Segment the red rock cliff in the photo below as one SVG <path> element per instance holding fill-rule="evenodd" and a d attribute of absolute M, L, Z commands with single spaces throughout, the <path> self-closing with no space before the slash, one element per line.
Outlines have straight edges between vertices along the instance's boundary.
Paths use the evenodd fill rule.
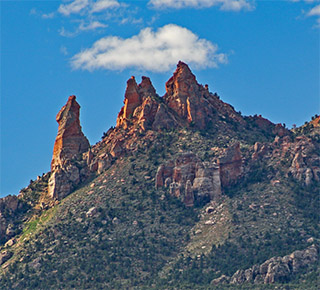
<path fill-rule="evenodd" d="M 85 152 L 89 149 L 90 145 L 87 139 L 82 132 L 80 124 L 79 115 L 80 106 L 77 102 L 75 96 L 70 96 L 66 104 L 59 112 L 56 117 L 56 119 L 59 125 L 58 132 L 54 145 L 53 156 L 51 164 L 51 170 L 54 171 L 58 166 L 63 166 L 66 160 L 70 160 L 74 155 Z"/>

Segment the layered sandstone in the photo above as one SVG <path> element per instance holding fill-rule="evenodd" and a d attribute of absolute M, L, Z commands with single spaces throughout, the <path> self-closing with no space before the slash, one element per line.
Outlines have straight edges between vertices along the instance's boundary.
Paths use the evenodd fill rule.
<path fill-rule="evenodd" d="M 162 104 L 149 78 L 143 76 L 142 81 L 138 86 L 134 77 L 132 77 L 128 80 L 125 94 L 124 105 L 119 112 L 117 120 L 117 128 L 122 128 L 127 129 L 130 127 L 137 127 L 144 131 L 148 129 L 157 130 L 165 128 L 166 129 L 170 129 L 177 123 L 173 115 L 168 111 L 167 107 Z"/>
<path fill-rule="evenodd" d="M 175 160 L 171 160 L 159 166 L 156 176 L 156 188 L 163 187 L 169 188 L 170 194 L 179 198 L 188 206 L 193 206 L 195 200 L 214 200 L 220 197 L 221 193 L 221 189 L 219 169 L 216 165 L 206 162 L 202 162 L 193 152 L 187 152 L 185 153 L 178 154 Z"/>
<path fill-rule="evenodd" d="M 55 142 L 53 156 L 51 164 L 51 175 L 48 184 L 48 192 L 50 197 L 54 199 L 61 199 L 68 195 L 73 189 L 73 188 L 83 180 L 85 174 L 86 168 L 79 169 L 75 164 L 72 164 L 72 160 L 77 156 L 83 158 L 81 154 L 88 151 L 90 145 L 83 133 L 80 125 L 79 114 L 80 106 L 77 102 L 75 96 L 70 96 L 66 104 L 59 112 L 56 117 L 56 119 L 59 125 L 58 132 Z"/>
<path fill-rule="evenodd" d="M 57 121 L 59 125 L 58 132 L 54 145 L 53 156 L 51 164 L 51 170 L 54 171 L 58 167 L 62 167 L 66 161 L 70 160 L 75 156 L 88 150 L 90 146 L 89 142 L 83 133 L 80 124 L 79 115 L 80 105 L 76 102 L 76 97 L 74 96 L 70 96 L 66 104 L 59 112 L 56 117 L 56 121 Z"/>
<path fill-rule="evenodd" d="M 149 78 L 142 76 L 142 82 L 138 85 L 134 77 L 131 77 L 127 82 L 127 86 L 125 94 L 124 105 L 118 115 L 116 127 L 126 129 L 139 128 L 144 131 L 148 129 L 154 130 L 171 129 L 178 127 L 194 126 L 199 129 L 205 129 L 209 124 L 213 124 L 219 122 L 219 118 L 223 118 L 231 120 L 244 126 L 245 122 L 239 113 L 236 112 L 233 107 L 221 101 L 217 95 L 209 92 L 208 85 L 204 86 L 198 83 L 187 64 L 180 61 L 177 66 L 177 68 L 173 75 L 166 83 L 166 94 L 162 97 L 158 96 Z"/>
<path fill-rule="evenodd" d="M 192 73 L 189 67 L 183 62 L 179 62 L 176 70 L 171 78 L 167 81 L 166 86 L 166 94 L 164 97 L 165 103 L 173 110 L 183 119 L 189 123 L 193 122 L 197 127 L 201 128 L 205 128 L 208 117 L 212 114 L 209 101 L 207 99 L 209 93 L 207 89 L 197 83 L 195 76 Z"/>

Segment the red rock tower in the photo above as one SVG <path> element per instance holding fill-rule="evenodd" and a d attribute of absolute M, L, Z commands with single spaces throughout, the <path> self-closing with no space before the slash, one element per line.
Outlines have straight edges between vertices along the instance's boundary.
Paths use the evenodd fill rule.
<path fill-rule="evenodd" d="M 66 104 L 59 112 L 56 117 L 56 119 L 59 125 L 58 132 L 54 145 L 53 156 L 51 164 L 51 171 L 53 171 L 58 167 L 62 167 L 66 161 L 72 159 L 76 155 L 80 153 L 86 152 L 90 146 L 89 142 L 83 133 L 80 125 L 79 114 L 80 106 L 76 100 L 76 96 L 72 95 L 74 96 L 70 96 Z"/>

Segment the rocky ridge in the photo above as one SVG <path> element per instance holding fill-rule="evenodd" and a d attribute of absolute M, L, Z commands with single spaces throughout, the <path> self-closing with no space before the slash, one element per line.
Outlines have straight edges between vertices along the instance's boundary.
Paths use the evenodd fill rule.
<path fill-rule="evenodd" d="M 319 254 L 318 255 L 319 250 L 316 245 L 312 245 L 304 250 L 295 251 L 289 255 L 282 257 L 273 257 L 260 265 L 255 265 L 249 269 L 243 270 L 239 270 L 231 277 L 224 275 L 218 278 L 211 281 L 211 284 L 215 285 L 222 284 L 243 284 L 248 283 L 261 284 L 268 284 L 288 282 L 297 273 L 302 269 L 306 269 L 311 267 L 318 262 Z"/>
<path fill-rule="evenodd" d="M 57 116 L 59 127 L 54 149 L 51 167 L 52 171 L 49 183 L 49 195 L 55 199 L 60 199 L 69 194 L 76 185 L 84 181 L 91 172 L 100 173 L 108 168 L 114 159 L 137 149 L 136 143 L 141 142 L 140 133 L 146 131 L 148 143 L 153 140 L 154 132 L 188 126 L 203 129 L 208 125 L 218 121 L 221 116 L 226 116 L 244 126 L 246 122 L 231 106 L 221 101 L 218 96 L 209 92 L 208 87 L 198 84 L 194 75 L 185 63 L 179 61 L 176 71 L 166 84 L 166 94 L 162 97 L 158 96 L 149 78 L 143 77 L 139 86 L 133 76 L 128 80 L 125 95 L 124 104 L 118 115 L 116 127 L 109 130 L 102 142 L 107 146 L 94 146 L 88 151 L 89 145 L 86 138 L 82 133 L 79 118 L 79 105 L 75 100 L 75 96 L 71 96 L 66 104 L 60 111 Z M 222 182 L 223 186 L 236 181 L 241 173 L 241 155 L 238 145 L 236 156 L 237 160 L 228 161 L 221 159 L 219 169 L 222 174 Z M 75 160 L 76 156 L 82 160 L 81 170 L 70 160 Z M 104 153 L 100 154 L 101 147 L 105 148 Z M 228 152 L 234 152 L 233 147 Z M 81 158 L 80 153 L 85 153 Z M 191 200 L 188 204 L 192 204 Z"/>
<path fill-rule="evenodd" d="M 75 228 L 75 240 L 80 239 L 78 246 L 82 247 L 82 240 L 89 238 L 98 247 L 101 240 L 109 242 L 112 252 L 120 247 L 111 240 L 116 238 L 110 229 L 114 227 L 130 233 L 127 243 L 142 229 L 140 240 L 151 238 L 151 244 L 160 241 L 164 247 L 169 244 L 171 229 L 177 229 L 175 238 L 184 235 L 178 243 L 172 242 L 166 250 L 167 256 L 171 249 L 192 255 L 187 251 L 197 249 L 197 253 L 207 255 L 230 238 L 230 232 L 243 227 L 245 233 L 252 231 L 250 238 L 260 235 L 255 224 L 277 206 L 272 203 L 281 201 L 272 195 L 280 194 L 290 182 L 304 191 L 306 199 L 320 178 L 319 149 L 315 131 L 319 117 L 315 118 L 306 128 L 312 128 L 310 135 L 290 131 L 280 124 L 274 124 L 261 116 L 244 117 L 231 106 L 221 101 L 218 95 L 210 93 L 207 85 L 200 85 L 187 65 L 179 61 L 176 71 L 166 84 L 166 93 L 162 98 L 157 94 L 149 78 L 143 77 L 139 85 L 133 77 L 128 80 L 123 106 L 118 115 L 116 127 L 108 130 L 96 145 L 91 146 L 82 132 L 79 117 L 80 106 L 72 95 L 57 115 L 59 127 L 54 147 L 50 172 L 39 177 L 21 192 L 19 196 L 0 199 L 0 225 L 1 243 L 5 244 L 0 255 L 0 263 L 5 270 L 17 256 L 13 250 L 26 240 L 19 240 L 19 234 L 25 225 L 34 223 L 51 208 L 60 210 L 66 225 L 65 236 Z M 315 260 L 314 249 L 310 248 L 307 252 L 295 252 L 291 255 L 276 258 L 264 257 L 256 266 L 220 277 L 212 285 L 224 281 L 235 284 L 248 283 L 271 283 L 285 281 Z M 206 214 L 211 218 L 203 221 L 202 227 L 194 226 L 194 234 L 187 234 L 190 225 L 184 223 L 184 217 L 174 215 L 175 210 L 184 210 L 189 216 L 210 200 L 210 206 Z M 39 234 L 36 245 L 45 235 L 52 245 L 64 235 L 60 232 L 62 218 L 58 216 L 53 224 L 53 233 L 49 228 Z M 250 226 L 246 223 L 240 224 L 234 210 L 241 211 L 242 206 L 248 212 L 248 219 L 253 215 Z M 38 271 L 48 257 L 42 254 L 26 264 Z M 259 201 L 255 189 L 268 190 L 270 201 Z M 273 212 L 268 217 L 276 225 L 286 213 Z M 235 201 L 231 196 L 240 190 L 248 191 L 242 201 Z M 150 209 L 152 213 L 142 222 L 144 213 Z M 308 229 L 302 228 L 301 235 L 311 235 Z M 74 242 L 64 237 L 63 244 L 70 245 Z M 295 221 L 288 210 L 288 224 Z M 76 194 L 60 202 L 77 188 Z M 198 237 L 206 239 L 206 243 L 198 243 Z M 299 228 L 303 219 L 293 224 Z M 164 232 L 160 232 L 165 224 L 169 225 Z M 218 237 L 223 229 L 227 229 L 222 237 Z M 292 264 L 300 265 L 293 272 Z M 297 249 L 292 246 L 285 254 Z M 108 204 L 112 194 L 115 200 Z M 290 212 L 299 215 L 290 206 Z M 148 233 L 146 227 L 152 227 Z M 214 245 L 212 239 L 218 241 Z"/>

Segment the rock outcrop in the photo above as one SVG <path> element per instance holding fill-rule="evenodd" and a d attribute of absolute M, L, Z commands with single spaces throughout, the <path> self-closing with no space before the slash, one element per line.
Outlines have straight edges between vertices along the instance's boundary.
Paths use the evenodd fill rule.
<path fill-rule="evenodd" d="M 178 154 L 175 160 L 171 160 L 159 166 L 155 179 L 155 184 L 156 188 L 163 187 L 169 187 L 172 195 L 182 198 L 186 204 L 193 206 L 191 192 L 193 192 L 194 200 L 215 200 L 221 195 L 222 189 L 234 185 L 241 177 L 243 173 L 242 164 L 242 157 L 240 149 L 240 143 L 236 143 L 224 150 L 223 156 L 217 159 L 217 163 L 211 162 L 202 162 L 194 153 L 189 152 Z"/>
<path fill-rule="evenodd" d="M 211 284 L 215 285 L 222 284 L 241 284 L 248 283 L 261 284 L 265 284 L 282 283 L 290 281 L 293 275 L 305 268 L 307 268 L 318 262 L 318 249 L 315 245 L 311 245 L 311 246 L 304 250 L 299 250 L 294 252 L 289 255 L 282 257 L 274 257 L 266 261 L 260 265 L 255 265 L 249 269 L 243 270 L 238 270 L 232 277 L 228 277 L 224 275 L 219 278 L 212 280 Z"/>
<path fill-rule="evenodd" d="M 219 115 L 226 115 L 235 122 L 240 124 L 244 124 L 244 121 L 240 115 L 236 113 L 233 107 L 221 101 L 218 96 L 209 92 L 207 85 L 203 86 L 198 83 L 187 64 L 180 61 L 177 66 L 177 68 L 172 77 L 166 82 L 166 93 L 163 98 L 166 104 L 184 120 L 190 124 L 200 129 L 205 129 L 210 124 L 217 122 Z"/>
<path fill-rule="evenodd" d="M 257 160 L 262 158 L 267 154 L 270 152 L 270 145 L 268 143 L 262 144 L 258 142 L 257 141 L 254 145 L 254 153 L 252 154 L 252 158 L 253 160 Z"/>
<path fill-rule="evenodd" d="M 116 127 L 126 129 L 135 128 L 139 128 L 144 131 L 148 129 L 156 130 L 167 129 L 171 129 L 183 126 L 194 126 L 199 129 L 205 129 L 208 125 L 219 121 L 222 116 L 227 116 L 233 122 L 245 125 L 243 118 L 229 105 L 221 101 L 217 95 L 210 93 L 207 86 L 203 86 L 198 83 L 187 64 L 180 61 L 177 66 L 177 68 L 172 77 L 166 82 L 166 94 L 162 97 L 158 96 L 149 78 L 142 76 L 142 81 L 138 86 L 134 77 L 131 77 L 127 82 L 127 86 L 125 94 L 124 105 L 118 115 Z"/>
<path fill-rule="evenodd" d="M 272 154 L 270 158 L 278 162 L 281 160 L 283 164 L 287 165 L 287 175 L 292 177 L 298 181 L 303 182 L 307 186 L 311 185 L 313 181 L 320 181 L 320 157 L 318 153 L 320 149 L 318 142 L 314 142 L 306 136 L 302 135 L 297 137 L 293 140 L 287 136 L 280 138 L 276 138 L 272 145 Z"/>
<path fill-rule="evenodd" d="M 138 127 L 144 131 L 148 129 L 158 130 L 164 128 L 169 129 L 173 127 L 177 122 L 173 116 L 168 110 L 167 107 L 162 104 L 149 78 L 143 76 L 142 81 L 138 86 L 135 79 L 133 76 L 127 82 L 127 86 L 125 94 L 124 106 L 121 109 L 117 119 L 117 127 L 127 129 L 131 126 Z"/>
<path fill-rule="evenodd" d="M 279 124 L 281 123 L 275 124 L 273 123 L 267 119 L 262 117 L 261 115 L 253 115 L 255 116 L 250 116 L 249 115 L 248 120 L 253 123 L 259 128 L 263 131 L 268 133 L 269 134 L 273 134 L 278 136 L 281 137 L 288 135 L 290 135 L 290 131 L 283 126 L 285 125 Z"/>
<path fill-rule="evenodd" d="M 80 125 L 79 114 L 80 106 L 76 101 L 76 96 L 70 96 L 65 107 L 64 105 L 57 115 L 56 119 L 59 125 L 58 134 L 55 141 L 52 161 L 51 164 L 51 175 L 48 184 L 48 192 L 50 197 L 54 199 L 61 199 L 68 195 L 74 188 L 77 185 L 85 179 L 86 171 L 86 167 L 77 166 L 74 161 L 75 157 L 79 157 L 77 161 L 82 160 L 82 153 L 87 152 L 89 149 L 90 145 L 83 133 Z"/>
<path fill-rule="evenodd" d="M 233 145 L 227 148 L 223 157 L 219 158 L 218 161 L 220 172 L 221 179 L 221 183 L 223 187 L 227 187 L 232 185 L 236 183 L 241 176 L 242 172 L 242 158 L 240 148 L 240 143 L 238 142 Z"/>
<path fill-rule="evenodd" d="M 168 162 L 159 166 L 156 176 L 156 188 L 163 187 L 169 187 L 171 194 L 181 199 L 188 206 L 193 206 L 195 200 L 216 200 L 221 194 L 221 189 L 219 169 L 216 164 L 211 164 L 207 162 L 203 162 L 194 154 L 190 152 L 178 154 L 175 160 L 168 161 Z"/>
<path fill-rule="evenodd" d="M 7 241 L 7 240 L 15 235 L 15 228 L 14 224 L 15 216 L 21 207 L 22 205 L 17 196 L 11 195 L 10 195 L 3 198 L 0 198 L 0 243 Z"/>
<path fill-rule="evenodd" d="M 59 125 L 58 132 L 55 142 L 53 152 L 53 156 L 51 164 L 51 170 L 54 171 L 58 167 L 63 167 L 65 163 L 71 159 L 75 156 L 81 153 L 87 152 L 90 146 L 89 142 L 82 132 L 80 124 L 79 114 L 80 106 L 77 102 L 75 95 L 70 96 L 66 104 L 59 112 L 56 117 L 56 119 Z"/>

